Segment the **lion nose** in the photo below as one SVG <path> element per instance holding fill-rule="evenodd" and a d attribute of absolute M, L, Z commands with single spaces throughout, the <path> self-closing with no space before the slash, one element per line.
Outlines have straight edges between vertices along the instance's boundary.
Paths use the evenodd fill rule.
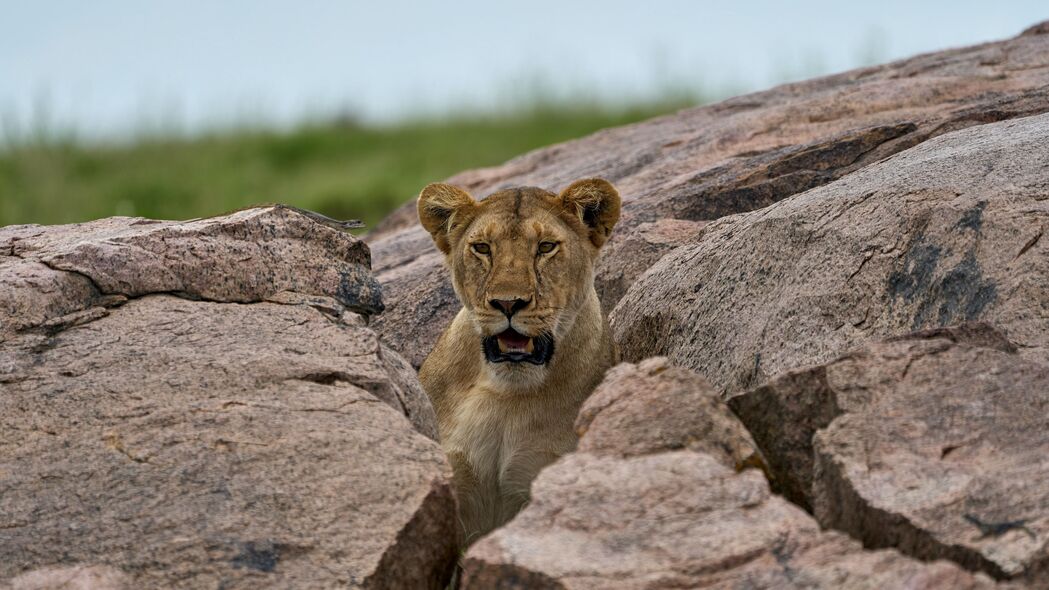
<path fill-rule="evenodd" d="M 530 302 L 530 300 L 518 299 L 493 299 L 488 302 L 492 307 L 504 313 L 508 318 L 518 311 L 525 308 Z"/>

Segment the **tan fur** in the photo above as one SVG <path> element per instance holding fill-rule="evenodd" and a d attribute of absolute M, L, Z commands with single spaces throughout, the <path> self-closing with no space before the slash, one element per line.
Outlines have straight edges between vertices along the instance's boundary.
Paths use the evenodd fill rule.
<path fill-rule="evenodd" d="M 558 195 L 534 188 L 504 190 L 478 203 L 464 191 L 446 184 L 431 184 L 422 191 L 418 205 L 420 220 L 444 255 L 463 308 L 442 335 L 420 370 L 420 378 L 436 409 L 443 447 L 453 467 L 465 537 L 468 543 L 510 519 L 528 501 L 530 483 L 540 469 L 577 446 L 573 423 L 581 404 L 616 360 L 616 351 L 593 285 L 593 267 L 599 251 L 619 217 L 620 199 L 612 185 L 601 179 L 578 180 Z M 510 321 L 517 332 L 532 336 L 544 331 L 554 335 L 554 353 L 547 365 L 487 362 L 481 348 L 482 338 L 504 331 Z M 508 318 L 489 303 L 492 299 L 529 299 L 529 306 Z M 558 243 L 554 252 L 539 253 L 538 244 L 547 241 Z M 473 248 L 476 243 L 488 244 L 491 252 L 482 255 Z"/>

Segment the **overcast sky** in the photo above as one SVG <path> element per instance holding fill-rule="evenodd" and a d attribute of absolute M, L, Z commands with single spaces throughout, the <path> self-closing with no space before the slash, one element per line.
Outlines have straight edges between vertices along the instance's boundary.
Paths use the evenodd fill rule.
<path fill-rule="evenodd" d="M 261 120 L 284 125 L 308 116 L 347 112 L 371 121 L 388 121 L 419 112 L 443 113 L 456 108 L 497 108 L 525 96 L 540 82 L 553 91 L 615 101 L 655 95 L 672 83 L 720 94 L 758 89 L 790 79 L 831 72 L 928 51 L 1008 37 L 1049 16 L 1049 1 L 784 1 L 766 0 L 719 2 L 652 0 L 532 0 L 512 3 L 475 0 L 452 2 L 375 0 L 367 2 L 232 0 L 76 0 L 0 0 L 0 121 L 8 132 L 42 118 L 91 136 L 117 136 L 157 125 L 189 132 L 238 121 Z"/>

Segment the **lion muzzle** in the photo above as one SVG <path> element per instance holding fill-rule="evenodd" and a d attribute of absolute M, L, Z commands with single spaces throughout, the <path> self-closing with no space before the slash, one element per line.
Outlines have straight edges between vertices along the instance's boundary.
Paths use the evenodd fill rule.
<path fill-rule="evenodd" d="M 512 328 L 508 328 L 502 332 L 482 338 L 482 348 L 487 361 L 493 363 L 509 362 L 514 363 L 528 363 L 536 365 L 546 365 L 554 354 L 554 344 L 553 337 L 547 333 L 541 333 L 532 337 L 519 333 Z"/>

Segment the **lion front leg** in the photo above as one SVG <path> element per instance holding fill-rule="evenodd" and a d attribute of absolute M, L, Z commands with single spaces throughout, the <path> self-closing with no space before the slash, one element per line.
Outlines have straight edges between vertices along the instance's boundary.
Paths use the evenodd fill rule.
<path fill-rule="evenodd" d="M 459 520 L 465 546 L 467 546 L 499 525 L 500 501 L 498 491 L 495 486 L 480 479 L 464 453 L 460 452 L 449 452 L 448 457 L 453 469 L 453 482 L 459 506 Z"/>

